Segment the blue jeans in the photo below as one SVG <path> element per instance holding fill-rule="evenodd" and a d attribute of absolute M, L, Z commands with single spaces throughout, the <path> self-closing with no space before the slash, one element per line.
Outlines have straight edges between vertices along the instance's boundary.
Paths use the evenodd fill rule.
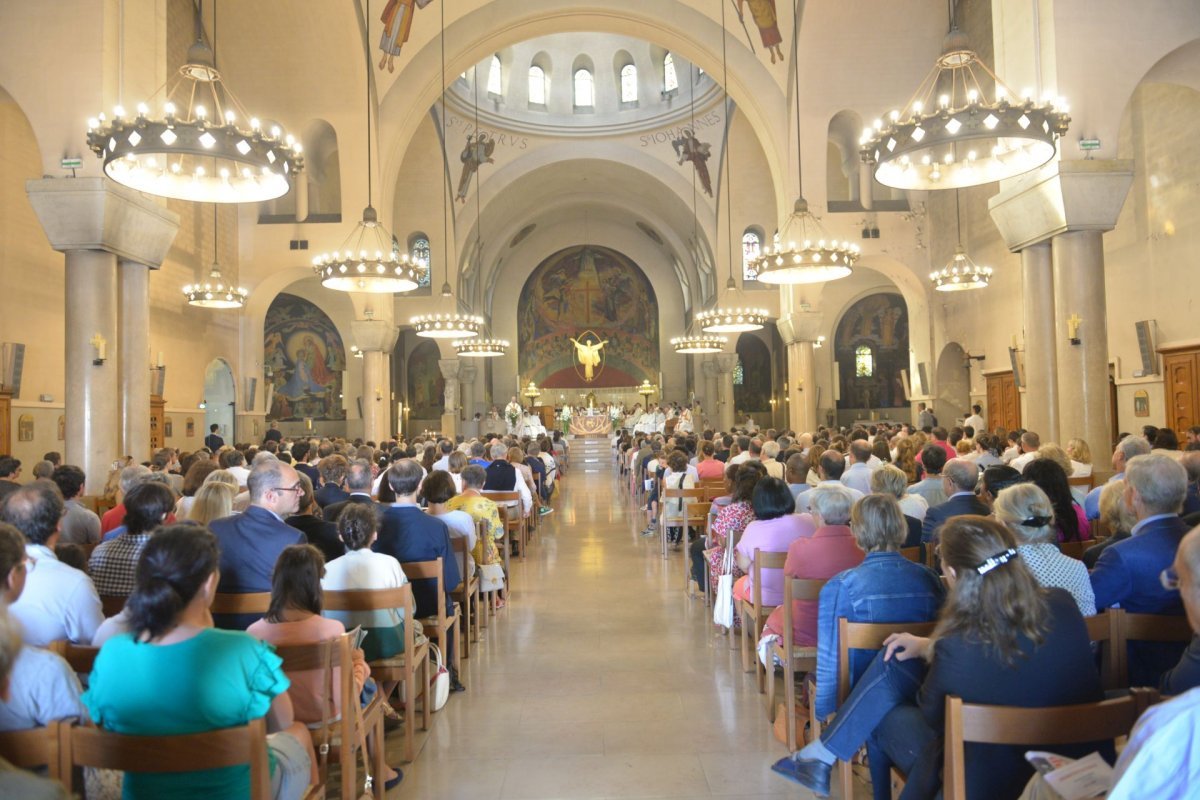
<path fill-rule="evenodd" d="M 909 776 L 902 797 L 931 797 L 937 790 L 938 775 L 919 763 L 939 737 L 939 733 L 931 729 L 916 705 L 916 697 L 926 671 L 925 662 L 919 659 L 885 661 L 881 650 L 870 665 L 821 737 L 822 744 L 842 761 L 849 761 L 863 744 L 867 745 L 874 800 L 888 800 L 890 796 L 890 771 L 893 765 Z"/>

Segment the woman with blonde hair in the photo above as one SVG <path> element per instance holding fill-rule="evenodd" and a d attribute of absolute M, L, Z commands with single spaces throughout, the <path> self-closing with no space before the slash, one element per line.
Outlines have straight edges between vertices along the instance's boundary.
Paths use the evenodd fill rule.
<path fill-rule="evenodd" d="M 196 492 L 187 516 L 188 520 L 195 521 L 202 525 L 206 525 L 215 520 L 230 516 L 234 513 L 233 508 L 233 502 L 236 495 L 236 488 L 222 482 L 209 482 L 202 485 Z"/>
<path fill-rule="evenodd" d="M 1108 535 L 1103 541 L 1085 550 L 1083 554 L 1083 562 L 1088 569 L 1092 569 L 1104 549 L 1114 543 L 1130 538 L 1132 529 L 1137 522 L 1135 514 L 1124 502 L 1125 481 L 1121 479 L 1114 479 L 1105 484 L 1101 489 L 1099 501 L 1099 515 L 1098 524 L 1102 524 Z"/>
<path fill-rule="evenodd" d="M 1096 611 L 1095 598 L 1086 567 L 1082 561 L 1064 555 L 1057 546 L 1057 528 L 1052 504 L 1046 493 L 1032 483 L 1018 483 L 999 492 L 993 504 L 995 518 L 1009 529 L 1018 543 L 1017 551 L 1039 584 L 1046 588 L 1057 587 L 1069 591 L 1083 616 L 1095 615 Z"/>
<path fill-rule="evenodd" d="M 217 469 L 210 473 L 204 480 L 204 484 L 219 483 L 232 487 L 234 491 L 233 510 L 241 512 L 249 505 L 249 493 L 240 486 L 236 476 L 230 471 L 226 469 Z"/>

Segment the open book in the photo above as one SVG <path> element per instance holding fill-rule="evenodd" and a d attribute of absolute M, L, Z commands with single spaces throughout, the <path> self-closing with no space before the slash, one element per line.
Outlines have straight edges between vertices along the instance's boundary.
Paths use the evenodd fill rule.
<path fill-rule="evenodd" d="M 1112 767 L 1096 752 L 1077 760 L 1044 751 L 1027 751 L 1024 756 L 1052 789 L 1064 800 L 1087 800 L 1104 797 L 1112 787 L 1114 773 Z"/>

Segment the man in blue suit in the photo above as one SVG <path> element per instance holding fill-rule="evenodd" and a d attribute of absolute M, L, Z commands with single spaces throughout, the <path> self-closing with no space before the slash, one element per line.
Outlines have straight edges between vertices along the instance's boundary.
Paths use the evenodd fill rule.
<path fill-rule="evenodd" d="M 977 465 L 971 461 L 956 458 L 948 461 L 942 471 L 944 488 L 948 498 L 945 502 L 930 508 L 925 517 L 922 528 L 922 544 L 937 542 L 937 530 L 952 517 L 967 515 L 988 516 L 992 510 L 973 493 L 979 476 Z"/>
<path fill-rule="evenodd" d="M 278 555 L 288 546 L 307 542 L 305 535 L 285 522 L 285 518 L 298 510 L 300 496 L 303 490 L 298 473 L 289 465 L 272 458 L 261 462 L 254 467 L 247 480 L 251 504 L 244 512 L 210 522 L 209 527 L 217 538 L 220 546 L 220 578 L 217 591 L 222 593 L 270 592 L 272 574 Z M 242 630 L 262 617 L 261 613 L 237 615 L 215 615 L 214 620 L 217 627 Z"/>
<path fill-rule="evenodd" d="M 1187 490 L 1187 472 L 1174 458 L 1159 454 L 1148 454 L 1132 458 L 1126 463 L 1124 501 L 1138 519 L 1129 538 L 1105 548 L 1090 575 L 1098 609 L 1119 606 L 1128 612 L 1176 616 L 1185 614 L 1178 589 L 1165 588 L 1160 576 L 1173 562 L 1186 528 L 1179 515 Z M 1161 675 L 1178 661 L 1183 650 L 1183 644 L 1133 641 L 1128 648 L 1130 681 L 1132 686 L 1157 686 Z"/>
<path fill-rule="evenodd" d="M 379 533 L 372 549 L 395 558 L 401 563 L 428 561 L 443 558 L 442 581 L 447 618 L 455 616 L 455 605 L 449 594 L 461 583 L 458 560 L 452 550 L 448 527 L 443 521 L 424 512 L 415 502 L 424 474 L 422 466 L 413 459 L 402 459 L 388 468 L 387 479 L 396 496 L 395 503 L 384 510 Z M 416 618 L 421 619 L 436 616 L 438 600 L 435 579 L 420 579 L 412 581 Z M 450 663 L 451 691 L 464 690 L 454 666 L 454 642 L 458 635 L 457 622 L 454 631 L 445 641 L 446 660 Z"/>
<path fill-rule="evenodd" d="M 323 509 L 333 504 L 343 502 L 349 499 L 349 493 L 343 488 L 348 462 L 344 455 L 334 454 L 322 458 L 317 467 L 323 484 L 316 491 L 315 496 L 318 504 Z"/>

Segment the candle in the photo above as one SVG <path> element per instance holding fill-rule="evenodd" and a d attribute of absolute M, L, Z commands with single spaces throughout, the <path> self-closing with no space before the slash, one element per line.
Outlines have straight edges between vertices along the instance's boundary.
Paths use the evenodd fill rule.
<path fill-rule="evenodd" d="M 162 351 L 158 351 L 157 358 L 156 366 L 160 368 L 164 366 L 164 360 Z"/>

